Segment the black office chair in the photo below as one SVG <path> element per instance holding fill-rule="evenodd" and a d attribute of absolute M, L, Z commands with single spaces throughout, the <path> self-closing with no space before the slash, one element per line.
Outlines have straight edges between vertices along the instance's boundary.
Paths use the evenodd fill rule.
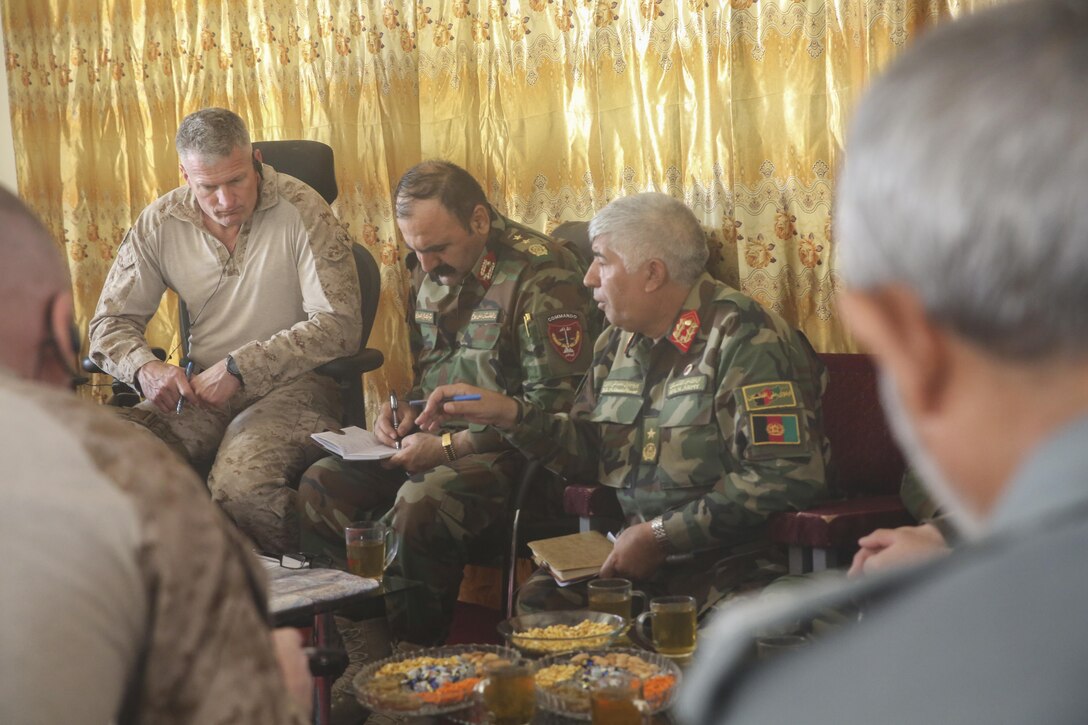
<path fill-rule="evenodd" d="M 336 359 L 316 368 L 317 372 L 335 379 L 343 399 L 342 424 L 365 427 L 365 403 L 362 385 L 362 374 L 379 368 L 385 360 L 382 351 L 367 347 L 377 310 L 380 293 L 380 271 L 374 257 L 364 247 L 353 245 L 353 257 L 360 283 L 360 300 L 362 325 L 359 349 L 355 354 Z M 312 187 L 330 204 L 338 197 L 338 189 L 335 177 L 333 150 L 324 143 L 306 140 L 253 141 L 253 148 L 261 151 L 263 161 L 277 170 L 300 180 Z M 126 384 L 114 380 L 111 405 L 130 406 L 139 402 L 139 396 Z M 190 317 L 184 303 L 179 300 L 179 327 L 183 356 L 188 356 Z M 92 360 L 84 358 L 81 365 L 86 372 L 102 373 Z M 154 349 L 155 355 L 165 360 L 165 351 Z"/>
<path fill-rule="evenodd" d="M 309 140 L 275 140 L 271 141 L 256 141 L 251 144 L 255 151 L 259 150 L 264 163 L 305 183 L 315 190 L 331 205 L 338 198 L 338 189 L 334 169 L 334 157 L 332 148 L 321 142 Z"/>

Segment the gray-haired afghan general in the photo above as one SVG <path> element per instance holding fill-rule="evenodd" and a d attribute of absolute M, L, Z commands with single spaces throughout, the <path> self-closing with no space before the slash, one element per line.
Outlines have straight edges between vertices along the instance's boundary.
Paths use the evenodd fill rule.
<path fill-rule="evenodd" d="M 478 183 L 464 170 L 447 162 L 427 161 L 406 172 L 396 191 L 398 226 L 419 263 L 413 278 L 414 296 L 408 318 L 416 380 L 408 398 L 423 398 L 441 384 L 464 380 L 488 389 L 524 397 L 547 412 L 569 409 L 577 384 L 588 366 L 595 319 L 588 293 L 581 284 L 582 267 L 576 255 L 564 245 L 499 215 L 488 204 Z M 379 439 L 402 448 L 384 467 L 371 463 L 349 463 L 332 457 L 321 460 L 306 472 L 299 487 L 304 548 L 324 542 L 326 549 L 342 555 L 344 526 L 351 520 L 386 515 L 400 537 L 399 552 L 389 571 L 424 583 L 423 587 L 386 598 L 393 635 L 419 644 L 445 639 L 471 543 L 504 513 L 512 487 L 525 465 L 525 458 L 494 431 L 454 420 L 437 435 L 413 431 L 416 411 L 401 401 L 395 428 L 390 406 L 385 404 L 373 428 Z M 561 490 L 556 482 L 537 491 L 539 507 L 558 509 Z"/>
<path fill-rule="evenodd" d="M 441 403 L 439 397 L 473 391 L 459 384 L 435 391 L 424 414 L 424 425 L 444 410 L 451 416 L 492 423 L 519 449 L 570 479 L 597 481 L 615 488 L 628 523 L 602 573 L 631 577 L 650 594 L 681 593 L 695 595 L 702 606 L 766 580 L 778 571 L 763 568 L 770 554 L 763 542 L 766 520 L 771 513 L 808 506 L 825 494 L 825 466 L 830 454 L 821 423 L 821 398 L 827 376 L 807 341 L 778 316 L 702 271 L 708 257 L 703 234 L 692 213 L 680 202 L 662 194 L 641 194 L 613 201 L 589 225 L 595 259 L 585 279 L 612 325 L 598 338 L 591 367 L 569 414 L 554 414 L 527 400 L 511 401 L 484 395 L 479 403 Z M 584 588 L 558 588 L 550 576 L 539 571 L 522 589 L 517 603 L 520 612 L 584 605 Z"/>

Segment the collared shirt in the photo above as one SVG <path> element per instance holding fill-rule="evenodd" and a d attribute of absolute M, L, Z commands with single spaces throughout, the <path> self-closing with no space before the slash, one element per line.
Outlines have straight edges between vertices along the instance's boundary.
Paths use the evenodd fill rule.
<path fill-rule="evenodd" d="M 682 722 L 695 723 L 800 722 L 822 724 L 950 722 L 977 724 L 1082 722 L 1088 709 L 1088 696 L 1083 685 L 1083 663 L 1088 661 L 1088 632 L 1082 622 L 1088 587 L 1083 551 L 1088 541 L 1088 419 L 1086 415 L 1064 426 L 1031 452 L 1007 485 L 984 535 L 957 548 L 951 555 L 916 565 L 849 580 L 817 581 L 786 596 L 748 601 L 719 614 L 702 639 L 700 656 L 686 678 L 676 711 Z M 749 655 L 758 633 L 791 628 L 844 605 L 864 606 L 861 620 L 824 635 L 819 642 L 768 664 L 752 661 Z"/>
<path fill-rule="evenodd" d="M 569 416 L 548 416 L 528 405 L 522 425 L 506 435 L 514 444 L 569 478 L 595 480 L 618 489 L 617 496 L 631 524 L 663 514 L 670 545 L 681 552 L 747 543 L 758 537 L 765 519 L 773 512 L 806 507 L 825 494 L 825 469 L 829 452 L 821 421 L 820 397 L 826 385 L 826 373 L 806 342 L 781 319 L 750 298 L 704 274 L 693 284 L 669 335 L 657 340 L 609 326 L 596 342 L 593 363 Z"/>
<path fill-rule="evenodd" d="M 276 386 L 335 358 L 357 351 L 361 326 L 358 277 L 351 253 L 353 240 L 322 198 L 302 182 L 264 166 L 255 214 L 241 228 L 232 254 L 204 228 L 201 211 L 189 186 L 180 187 L 162 197 L 143 211 L 119 248 L 89 328 L 92 358 L 109 374 L 131 383 L 140 367 L 154 359 L 144 338 L 145 326 L 157 310 L 164 291 L 173 288 L 187 305 L 191 324 L 190 358 L 204 369 L 232 354 L 251 394 L 263 395 Z"/>
<path fill-rule="evenodd" d="M 491 211 L 491 232 L 478 260 L 459 286 L 444 286 L 417 268 L 413 279 L 416 292 L 409 314 L 412 348 L 416 369 L 416 383 L 410 396 L 424 398 L 439 385 L 460 381 L 526 399 L 548 411 L 568 410 L 577 386 L 590 361 L 595 317 L 592 297 L 582 283 L 582 270 L 575 255 L 561 244 Z M 469 426 L 477 453 L 507 446 L 497 434 L 481 426 Z M 449 429 L 459 429 L 455 421 Z"/>

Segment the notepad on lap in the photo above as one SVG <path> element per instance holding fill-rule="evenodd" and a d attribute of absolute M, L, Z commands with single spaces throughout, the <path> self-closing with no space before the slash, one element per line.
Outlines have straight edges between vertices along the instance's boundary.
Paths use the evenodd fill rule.
<path fill-rule="evenodd" d="M 395 448 L 382 444 L 371 431 L 352 426 L 344 428 L 341 432 L 328 431 L 323 433 L 314 433 L 311 437 L 322 447 L 345 460 L 353 461 L 362 460 L 377 460 L 391 457 L 398 452 Z"/>
<path fill-rule="evenodd" d="M 612 551 L 613 545 L 604 535 L 596 531 L 590 531 L 574 534 L 529 542 L 528 546 L 533 553 L 535 561 L 550 572 L 557 582 L 564 585 L 596 576 L 604 562 Z"/>

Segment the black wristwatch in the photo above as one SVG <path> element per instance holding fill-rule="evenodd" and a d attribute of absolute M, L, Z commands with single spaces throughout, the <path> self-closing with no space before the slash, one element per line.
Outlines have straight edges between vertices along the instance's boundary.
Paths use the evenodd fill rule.
<path fill-rule="evenodd" d="M 227 372 L 237 379 L 240 384 L 244 387 L 244 381 L 241 373 L 232 355 L 228 355 L 226 358 L 226 368 Z"/>

